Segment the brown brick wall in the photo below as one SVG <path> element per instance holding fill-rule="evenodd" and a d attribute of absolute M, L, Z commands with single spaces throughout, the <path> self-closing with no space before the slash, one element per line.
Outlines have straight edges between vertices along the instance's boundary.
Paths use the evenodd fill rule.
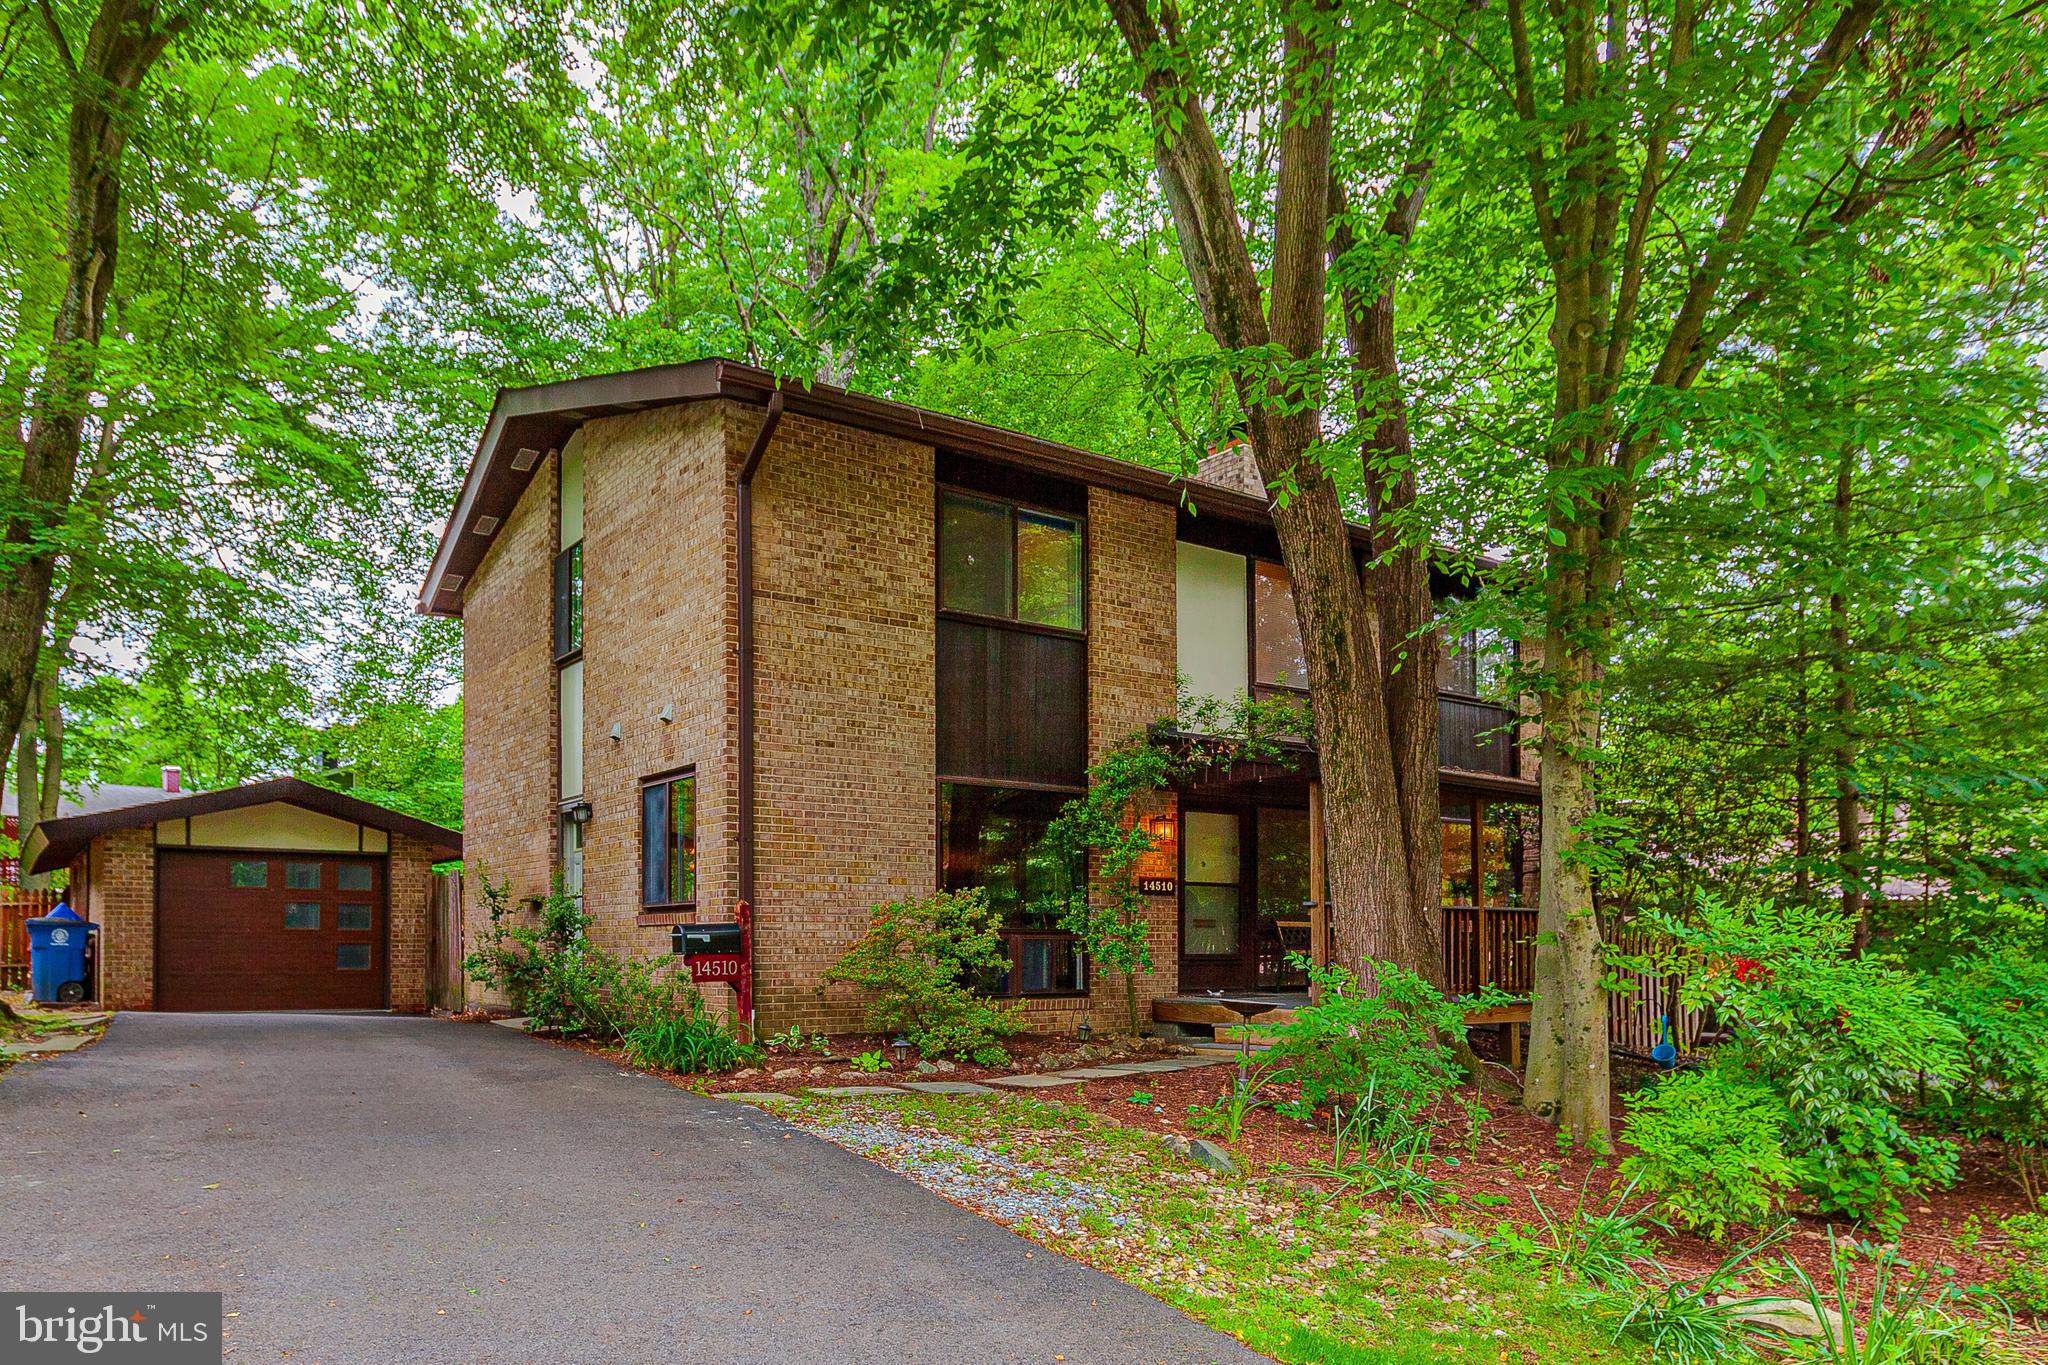
<path fill-rule="evenodd" d="M 463 623 L 464 733 L 464 848 L 471 884 L 464 899 L 467 940 L 477 941 L 484 926 L 484 899 L 476 878 L 507 882 L 514 900 L 545 894 L 550 883 L 556 806 L 557 722 L 552 644 L 552 580 L 555 462 L 551 456 L 537 466 L 526 494 L 498 530 L 493 546 L 465 586 Z M 470 982 L 465 988 L 477 999 L 479 988 Z"/>
<path fill-rule="evenodd" d="M 640 791 L 643 778 L 693 766 L 697 781 L 698 919 L 729 920 L 737 894 L 737 864 L 734 856 L 735 786 L 729 749 L 728 683 L 729 572 L 735 535 L 727 466 L 726 404 L 707 402 L 594 422 L 585 428 L 584 611 L 584 794 L 593 812 L 585 831 L 584 892 L 593 941 L 616 954 L 667 956 L 671 917 L 640 916 Z M 726 1007 L 725 992 L 717 988 L 713 1006 Z"/>
<path fill-rule="evenodd" d="M 762 1027 L 855 1027 L 861 1004 L 845 987 L 819 990 L 819 977 L 861 934 L 874 904 L 931 891 L 937 880 L 934 645 L 934 457 L 932 449 L 791 415 L 782 421 L 755 481 L 758 939 L 756 951 L 757 1011 Z"/>
<path fill-rule="evenodd" d="M 427 1010 L 428 941 L 431 930 L 432 875 L 433 850 L 422 841 L 395 835 L 390 840 L 388 875 L 390 1007 L 397 1012 L 416 1013 Z"/>
<path fill-rule="evenodd" d="M 84 861 L 87 885 L 86 904 L 73 907 L 100 927 L 100 987 L 103 1003 L 114 1009 L 145 1010 L 153 1008 L 155 952 L 155 865 L 154 826 L 111 831 L 91 841 Z"/>
<path fill-rule="evenodd" d="M 782 420 L 755 481 L 757 1010 L 761 1027 L 850 1028 L 862 1005 L 846 988 L 820 989 L 822 974 L 860 934 L 873 904 L 930 891 L 936 882 L 933 450 L 793 414 Z M 585 792 L 593 808 L 584 854 L 585 904 L 602 947 L 641 956 L 667 953 L 667 927 L 639 916 L 639 788 L 642 777 L 694 764 L 699 780 L 699 919 L 728 919 L 737 896 L 737 532 L 732 477 L 762 418 L 758 408 L 711 402 L 592 422 L 585 429 Z M 466 833 L 467 855 L 530 896 L 546 889 L 554 817 L 553 668 L 549 647 L 554 474 L 546 464 L 470 585 L 465 604 Z M 1174 707 L 1174 508 L 1097 489 L 1090 493 L 1090 756 Z M 1025 1008 L 1037 1027 L 1121 1023 L 1122 979 L 1102 976 L 1090 1001 L 1032 1001 Z M 1177 948 L 1173 898 L 1153 900 L 1155 974 L 1140 981 L 1141 1001 L 1172 990 Z M 472 938 L 483 906 L 470 895 Z M 1174 871 L 1170 848 L 1155 871 Z"/>

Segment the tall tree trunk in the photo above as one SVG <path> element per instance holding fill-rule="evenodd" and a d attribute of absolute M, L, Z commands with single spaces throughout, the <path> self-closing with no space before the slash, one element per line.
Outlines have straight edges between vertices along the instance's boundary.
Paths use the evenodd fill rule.
<path fill-rule="evenodd" d="M 1870 939 L 1863 853 L 1863 805 L 1855 768 L 1859 757 L 1856 686 L 1852 673 L 1847 594 L 1840 581 L 1847 569 L 1856 454 L 1854 441 L 1844 441 L 1837 453 L 1831 521 L 1832 574 L 1837 583 L 1829 595 L 1829 663 L 1834 744 L 1836 838 L 1841 915 L 1855 926 L 1854 949 L 1859 954 L 1867 948 Z"/>
<path fill-rule="evenodd" d="M 1185 75 L 1195 64 L 1173 55 L 1183 45 L 1170 9 L 1163 11 L 1164 31 L 1144 0 L 1109 0 L 1113 18 L 1142 74 L 1142 93 L 1153 116 L 1155 161 L 1189 277 L 1211 335 L 1226 351 L 1256 355 L 1278 347 L 1287 361 L 1249 360 L 1231 376 L 1260 472 L 1268 487 L 1293 490 L 1272 512 L 1284 564 L 1290 575 L 1308 670 L 1327 829 L 1332 926 L 1340 956 L 1367 977 L 1372 957 L 1433 974 L 1432 947 L 1418 931 L 1386 700 L 1381 620 L 1371 581 L 1360 574 L 1341 498 L 1316 455 L 1322 424 L 1313 399 L 1323 350 L 1330 163 L 1332 55 L 1324 34 L 1290 23 L 1286 31 L 1269 307 L 1248 248 L 1228 172 L 1201 101 Z"/>
<path fill-rule="evenodd" d="M 1426 977 L 1440 988 L 1447 984 L 1441 909 L 1441 813 L 1436 680 L 1441 652 L 1425 548 L 1400 521 L 1413 511 L 1418 493 L 1407 407 L 1400 383 L 1395 325 L 1398 270 L 1391 270 L 1372 296 L 1353 286 L 1340 291 L 1348 349 L 1353 359 L 1352 396 L 1363 438 L 1361 456 L 1374 534 L 1373 598 L 1381 620 L 1382 679 L 1403 849 L 1407 864 L 1412 935 Z M 1402 168 L 1406 184 L 1382 222 L 1382 234 L 1404 244 L 1412 238 L 1429 182 L 1430 161 L 1418 155 Z M 1342 189 L 1332 184 L 1331 260 L 1342 260 L 1358 248 Z"/>
<path fill-rule="evenodd" d="M 1599 743 L 1598 666 L 1589 651 L 1554 629 L 1545 640 L 1545 659 L 1554 679 L 1542 699 L 1543 734 L 1540 771 L 1542 847 L 1530 1047 L 1523 1102 L 1533 1113 L 1557 1123 L 1575 1144 L 1604 1152 L 1608 1146 L 1610 1070 L 1606 995 L 1602 988 L 1601 931 L 1594 905 L 1591 873 L 1577 846 L 1584 837 L 1580 827 L 1596 807 L 1591 758 Z"/>
<path fill-rule="evenodd" d="M 162 50 L 187 23 L 182 15 L 161 21 L 154 0 L 102 0 L 80 54 L 74 55 L 51 6 L 41 7 L 47 35 L 72 81 L 67 144 L 65 284 L 55 312 L 40 383 L 21 448 L 16 501 L 4 529 L 5 572 L 0 572 L 0 733 L 17 734 L 32 691 L 59 547 L 53 541 L 72 499 L 84 426 L 97 380 L 98 345 L 115 272 L 122 216 L 119 172 L 136 93 Z"/>

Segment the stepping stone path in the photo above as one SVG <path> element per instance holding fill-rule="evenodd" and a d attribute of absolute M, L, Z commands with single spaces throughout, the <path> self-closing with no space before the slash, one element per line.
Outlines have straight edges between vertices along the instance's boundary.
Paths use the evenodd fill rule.
<path fill-rule="evenodd" d="M 956 1081 L 905 1081 L 903 1088 L 908 1091 L 945 1095 L 990 1094 L 997 1093 L 988 1086 L 972 1082 Z"/>
<path fill-rule="evenodd" d="M 753 1104 L 780 1104 L 790 1102 L 793 1097 L 789 1094 L 778 1092 L 718 1092 L 715 1097 L 720 1099 Z"/>
<path fill-rule="evenodd" d="M 75 1051 L 94 1040 L 95 1035 L 80 1033 L 45 1035 L 32 1040 L 0 1044 L 0 1055 L 13 1056 L 23 1056 L 46 1053 L 63 1053 Z"/>
<path fill-rule="evenodd" d="M 808 1093 L 815 1095 L 840 1098 L 860 1098 L 878 1095 L 900 1095 L 907 1092 L 903 1089 L 893 1086 L 876 1084 L 878 1085 L 863 1085 L 808 1088 Z"/>

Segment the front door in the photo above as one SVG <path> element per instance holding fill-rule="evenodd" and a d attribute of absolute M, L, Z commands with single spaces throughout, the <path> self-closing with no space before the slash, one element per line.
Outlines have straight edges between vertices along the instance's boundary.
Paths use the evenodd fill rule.
<path fill-rule="evenodd" d="M 1180 990 L 1294 990 L 1306 986 L 1304 973 L 1288 961 L 1290 953 L 1307 951 L 1308 821 L 1306 810 L 1281 806 L 1225 805 L 1206 806 L 1189 801 L 1181 816 L 1181 941 Z"/>

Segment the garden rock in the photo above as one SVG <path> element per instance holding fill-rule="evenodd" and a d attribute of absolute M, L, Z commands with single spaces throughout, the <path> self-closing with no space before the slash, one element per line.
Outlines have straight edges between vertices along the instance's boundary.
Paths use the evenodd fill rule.
<path fill-rule="evenodd" d="M 1222 1175 L 1233 1176 L 1238 1173 L 1238 1168 L 1228 1152 L 1223 1147 L 1209 1140 L 1197 1138 L 1188 1141 L 1188 1158 L 1195 1163 Z"/>
<path fill-rule="evenodd" d="M 939 1059 L 935 1060 L 920 1059 L 913 1068 L 917 1074 L 927 1076 L 954 1072 L 958 1069 L 957 1064 L 949 1059 Z"/>
<path fill-rule="evenodd" d="M 1750 1325 L 1775 1330 L 1789 1336 L 1808 1338 L 1830 1337 L 1834 1342 L 1843 1343 L 1848 1339 L 1848 1332 L 1842 1316 L 1833 1310 L 1818 1310 L 1806 1300 L 1787 1298 L 1765 1298 L 1745 1302 L 1729 1296 L 1723 1296 L 1717 1301 L 1723 1305 L 1730 1305 L 1733 1316 Z"/>
<path fill-rule="evenodd" d="M 804 1074 L 803 1067 L 786 1067 L 774 1070 L 771 1074 L 774 1079 L 790 1079 L 798 1077 Z"/>
<path fill-rule="evenodd" d="M 1481 1239 L 1460 1229 L 1437 1225 L 1421 1228 L 1418 1236 L 1435 1245 L 1468 1252 L 1483 1245 Z"/>

